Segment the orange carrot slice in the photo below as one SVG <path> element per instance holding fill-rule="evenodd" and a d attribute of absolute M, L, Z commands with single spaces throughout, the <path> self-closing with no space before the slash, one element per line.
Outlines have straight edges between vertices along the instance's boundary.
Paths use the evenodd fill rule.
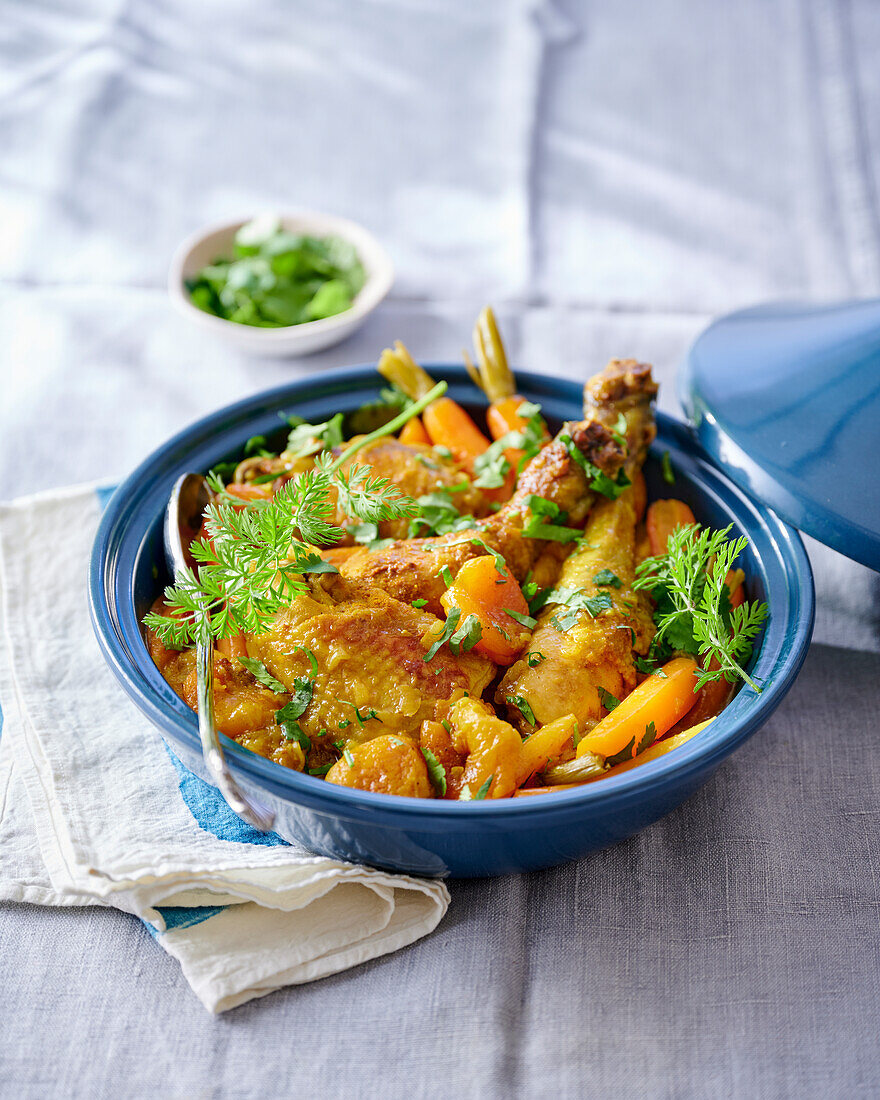
<path fill-rule="evenodd" d="M 656 737 L 661 737 L 695 705 L 697 696 L 694 691 L 697 663 L 688 657 L 679 657 L 670 661 L 658 672 L 651 675 L 639 685 L 613 710 L 603 718 L 580 742 L 577 749 L 578 758 L 589 751 L 605 757 L 617 755 L 632 742 L 632 755 L 652 722 Z"/>
<path fill-rule="evenodd" d="M 633 759 L 624 761 L 599 775 L 588 778 L 585 782 L 596 782 L 625 772 L 650 761 L 659 758 L 682 745 L 701 732 L 713 722 L 712 718 L 691 726 L 679 733 L 654 744 Z"/>
<path fill-rule="evenodd" d="M 233 659 L 247 656 L 247 648 L 245 635 L 238 632 L 237 634 L 219 639 L 216 645 L 217 652 L 222 656 Z"/>
<path fill-rule="evenodd" d="M 416 416 L 405 424 L 401 430 L 399 436 L 400 442 L 410 445 L 430 445 L 431 441 L 424 427 L 420 417 Z"/>

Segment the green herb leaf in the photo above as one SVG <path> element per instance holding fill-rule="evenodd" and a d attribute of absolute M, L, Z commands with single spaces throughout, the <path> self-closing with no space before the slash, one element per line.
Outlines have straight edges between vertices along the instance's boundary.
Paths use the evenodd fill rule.
<path fill-rule="evenodd" d="M 267 440 L 265 436 L 261 435 L 257 435 L 249 438 L 244 445 L 243 452 L 246 457 L 257 455 L 262 456 L 268 456 L 272 454 L 267 448 Z"/>
<path fill-rule="evenodd" d="M 515 621 L 527 629 L 532 630 L 536 627 L 536 619 L 518 612 L 512 609 L 504 608 L 504 612 Z"/>
<path fill-rule="evenodd" d="M 305 711 L 312 701 L 314 686 L 314 682 L 310 679 L 302 677 L 294 679 L 292 697 L 290 701 L 276 713 L 276 722 L 280 724 L 298 719 Z"/>
<path fill-rule="evenodd" d="M 421 609 L 425 607 L 428 603 L 427 599 L 419 598 L 410 602 L 412 606 L 417 609 Z"/>
<path fill-rule="evenodd" d="M 312 776 L 319 777 L 325 776 L 332 766 L 332 763 L 327 763 L 318 767 L 310 768 L 308 770 L 308 774 Z"/>
<path fill-rule="evenodd" d="M 508 704 L 518 709 L 527 723 L 534 727 L 538 725 L 537 724 L 534 713 L 528 701 L 521 695 L 506 695 L 505 698 Z"/>
<path fill-rule="evenodd" d="M 567 609 L 555 615 L 551 620 L 551 625 L 561 632 L 569 630 L 578 620 L 580 611 L 584 611 L 594 619 L 604 611 L 613 608 L 613 601 L 608 593 L 599 593 L 594 596 L 588 596 L 584 590 L 561 587 L 550 591 L 545 602 L 549 604 L 561 604 Z"/>
<path fill-rule="evenodd" d="M 545 655 L 537 651 L 529 651 L 527 654 L 527 660 L 528 666 L 533 668 L 536 667 L 546 659 Z"/>
<path fill-rule="evenodd" d="M 532 493 L 523 501 L 531 514 L 522 531 L 523 537 L 542 539 L 565 543 L 575 541 L 582 537 L 582 531 L 562 525 L 567 517 L 555 503 Z M 560 522 L 554 523 L 557 518 Z"/>
<path fill-rule="evenodd" d="M 616 500 L 632 483 L 622 467 L 613 479 L 585 457 L 568 434 L 561 434 L 559 438 L 572 458 L 584 471 L 591 489 L 612 500 Z"/>
<path fill-rule="evenodd" d="M 284 684 L 279 681 L 271 674 L 263 663 L 257 659 L 246 657 L 239 657 L 238 661 L 257 681 L 277 694 L 285 694 L 287 690 Z"/>
<path fill-rule="evenodd" d="M 277 723 L 279 724 L 287 741 L 296 741 L 301 747 L 306 755 L 311 749 L 311 741 L 296 721 L 282 721 Z"/>
<path fill-rule="evenodd" d="M 610 570 L 606 568 L 596 574 L 593 579 L 594 584 L 598 587 L 606 586 L 618 589 L 622 588 L 622 582 L 619 577 Z"/>
<path fill-rule="evenodd" d="M 343 750 L 343 756 L 349 768 L 352 768 L 354 765 L 354 758 L 352 753 L 350 749 L 346 746 Z"/>
<path fill-rule="evenodd" d="M 650 591 L 656 603 L 654 618 L 657 629 L 651 653 L 661 659 L 670 651 L 682 651 L 697 657 L 703 664 L 695 685 L 695 691 L 708 682 L 724 676 L 730 683 L 742 678 L 757 694 L 763 690 L 744 669 L 768 614 L 767 603 L 746 602 L 731 611 L 726 577 L 736 559 L 749 544 L 745 537 L 729 540 L 730 526 L 718 532 L 689 525 L 677 528 L 669 537 L 666 555 L 649 558 L 638 566 L 635 588 Z M 714 670 L 709 667 L 714 657 L 719 667 Z"/>
<path fill-rule="evenodd" d="M 495 777 L 493 772 L 484 782 L 474 796 L 474 800 L 483 800 L 487 797 L 493 781 Z"/>
<path fill-rule="evenodd" d="M 620 700 L 601 686 L 599 686 L 598 689 L 599 698 L 602 705 L 610 712 L 620 705 Z"/>
<path fill-rule="evenodd" d="M 607 757 L 605 761 L 606 767 L 612 767 L 632 758 L 636 738 L 632 738 L 628 744 L 621 750 L 617 753 Z"/>
<path fill-rule="evenodd" d="M 626 448 L 627 444 L 626 434 L 627 428 L 627 423 L 625 415 L 621 412 L 619 413 L 614 427 L 611 431 L 612 436 L 622 447 Z"/>
<path fill-rule="evenodd" d="M 447 782 L 445 769 L 431 750 L 422 745 L 421 750 L 426 762 L 430 779 L 439 797 L 444 797 L 447 791 Z"/>
<path fill-rule="evenodd" d="M 667 449 L 663 454 L 661 462 L 662 474 L 664 481 L 671 485 L 675 485 L 676 480 L 674 471 L 672 465 L 670 452 Z"/>
<path fill-rule="evenodd" d="M 456 655 L 462 652 L 466 652 L 473 648 L 482 638 L 482 629 L 480 621 L 476 615 L 470 613 L 463 621 L 461 625 L 449 639 L 449 648 Z"/>
<path fill-rule="evenodd" d="M 411 520 L 409 527 L 409 537 L 426 537 L 448 534 L 456 531 L 473 528 L 477 523 L 473 516 L 461 515 L 452 498 L 452 493 L 459 490 L 455 487 L 442 487 L 417 499 L 418 512 Z"/>
<path fill-rule="evenodd" d="M 652 721 L 646 725 L 645 733 L 639 742 L 636 748 L 636 755 L 640 754 L 653 744 L 656 738 L 656 728 L 654 722 Z"/>

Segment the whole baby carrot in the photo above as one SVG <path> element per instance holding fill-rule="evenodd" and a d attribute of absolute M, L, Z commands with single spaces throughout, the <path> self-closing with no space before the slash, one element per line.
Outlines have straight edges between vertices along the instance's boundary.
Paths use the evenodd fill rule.
<path fill-rule="evenodd" d="M 667 553 L 668 538 L 676 528 L 695 524 L 696 520 L 690 506 L 679 500 L 672 499 L 654 501 L 647 509 L 646 524 L 652 555 L 659 556 Z"/>

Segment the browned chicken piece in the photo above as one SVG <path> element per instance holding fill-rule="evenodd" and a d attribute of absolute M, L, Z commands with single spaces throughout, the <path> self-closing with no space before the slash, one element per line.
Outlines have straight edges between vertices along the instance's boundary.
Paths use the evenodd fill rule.
<path fill-rule="evenodd" d="M 353 464 L 370 466 L 375 475 L 386 479 L 395 485 L 406 495 L 414 499 L 436 492 L 448 491 L 450 500 L 462 515 L 486 516 L 490 511 L 488 502 L 481 490 L 473 485 L 466 471 L 455 461 L 437 454 L 431 446 L 405 444 L 394 438 L 383 438 L 359 452 L 343 466 L 346 470 Z M 406 539 L 410 522 L 407 518 L 380 522 L 379 538 Z M 333 522 L 341 526 L 353 522 L 338 512 Z"/>
<path fill-rule="evenodd" d="M 652 410 L 652 404 L 659 386 L 653 381 L 651 366 L 631 359 L 623 360 L 614 359 L 600 372 L 588 380 L 584 388 L 584 417 L 597 421 L 614 430 L 621 412 L 626 418 L 627 457 L 625 467 L 630 477 L 644 464 L 648 450 L 656 435 L 656 425 Z"/>
<path fill-rule="evenodd" d="M 520 708 L 506 701 L 513 695 L 527 700 L 540 726 L 567 714 L 575 714 L 582 732 L 604 714 L 603 691 L 618 699 L 632 690 L 636 682 L 635 653 L 646 654 L 653 634 L 651 611 L 644 594 L 634 592 L 636 521 L 634 494 L 630 488 L 615 501 L 603 498 L 593 507 L 583 541 L 562 565 L 557 584 L 560 590 L 579 591 L 587 600 L 606 593 L 613 606 L 593 618 L 586 608 L 574 612 L 558 604 L 549 604 L 540 612 L 529 649 L 545 658 L 532 667 L 522 658 L 508 670 L 495 696 L 499 706 L 507 705 L 509 717 L 521 730 L 528 730 Z M 656 389 L 649 366 L 630 360 L 615 360 L 585 385 L 585 411 L 610 427 L 616 424 L 621 413 L 626 417 L 627 475 L 632 477 L 642 465 L 656 431 L 651 408 Z M 559 625 L 574 615 L 576 620 L 565 630 Z M 596 584 L 596 577 L 606 580 L 613 576 L 611 584 Z"/>
<path fill-rule="evenodd" d="M 379 551 L 358 550 L 340 564 L 340 575 L 327 578 L 328 589 L 338 597 L 382 589 L 404 603 L 426 598 L 428 609 L 442 614 L 440 598 L 447 586 L 440 572 L 446 567 L 454 577 L 466 560 L 486 553 L 486 546 L 502 554 L 514 576 L 521 581 L 547 547 L 543 540 L 523 537 L 521 532 L 530 517 L 528 498 L 534 494 L 552 502 L 568 514 L 568 525 L 575 527 L 582 525 L 596 495 L 589 490 L 586 475 L 562 442 L 557 440 L 543 448 L 522 473 L 514 496 L 498 513 L 478 521 L 476 528 L 439 537 L 399 541 Z M 616 475 L 624 459 L 624 450 L 603 424 L 587 421 L 567 426 L 573 442 L 588 461 L 610 476 Z"/>
<path fill-rule="evenodd" d="M 529 704 L 540 726 L 568 714 L 575 714 L 582 731 L 604 714 L 600 688 L 619 699 L 635 687 L 636 671 L 632 652 L 646 653 L 653 634 L 651 614 L 643 595 L 633 592 L 635 515 L 632 490 L 627 490 L 616 502 L 604 499 L 595 505 L 587 525 L 584 543 L 564 562 L 557 582 L 559 590 L 580 590 L 588 599 L 606 592 L 613 605 L 593 619 L 586 610 L 578 610 L 576 622 L 565 630 L 557 626 L 570 613 L 566 607 L 550 603 L 540 612 L 528 651 L 542 654 L 544 659 L 532 667 L 522 658 L 508 670 L 496 694 L 497 704 L 504 707 L 508 696 L 523 697 Z M 509 718 L 524 732 L 530 730 L 518 706 L 507 704 Z M 620 587 L 596 584 L 595 577 L 607 569 L 620 583 Z"/>
<path fill-rule="evenodd" d="M 304 770 L 305 755 L 300 745 L 287 739 L 275 720 L 276 712 L 289 701 L 289 696 L 276 693 L 256 682 L 253 676 L 236 661 L 214 654 L 214 695 L 215 721 L 218 729 L 244 747 L 294 770 Z M 164 677 L 176 692 L 193 710 L 197 710 L 196 650 L 190 649 L 181 652 L 167 651 L 162 647 L 166 658 L 160 667 Z M 153 634 L 149 639 L 152 650 L 159 648 Z"/>
<path fill-rule="evenodd" d="M 364 742 L 381 734 L 416 735 L 423 721 L 435 717 L 435 707 L 469 693 L 479 698 L 495 673 L 493 663 L 473 652 L 455 655 L 444 644 L 428 662 L 424 658 L 441 625 L 432 613 L 403 604 L 378 590 L 365 597 L 332 604 L 304 595 L 279 614 L 269 632 L 248 639 L 248 650 L 294 695 L 298 679 L 314 679 L 311 701 L 298 722 L 313 743 L 325 748 L 335 740 Z"/>

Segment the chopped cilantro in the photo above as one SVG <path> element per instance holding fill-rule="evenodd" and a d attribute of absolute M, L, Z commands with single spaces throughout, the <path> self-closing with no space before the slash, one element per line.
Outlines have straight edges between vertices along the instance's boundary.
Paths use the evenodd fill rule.
<path fill-rule="evenodd" d="M 666 450 L 663 454 L 661 462 L 662 474 L 664 481 L 670 485 L 674 485 L 676 481 L 674 470 L 672 466 L 670 451 Z"/>
<path fill-rule="evenodd" d="M 285 685 L 278 680 L 271 674 L 263 663 L 257 659 L 246 657 L 238 657 L 239 663 L 261 684 L 278 694 L 285 694 L 287 690 Z"/>
<path fill-rule="evenodd" d="M 293 648 L 293 652 L 304 652 L 306 655 L 309 661 L 311 669 L 312 677 L 316 676 L 318 669 L 318 665 L 317 660 L 313 652 L 308 647 L 298 645 Z"/>
<path fill-rule="evenodd" d="M 493 772 L 484 782 L 474 796 L 474 800 L 484 800 L 488 794 L 492 783 L 495 777 Z"/>
<path fill-rule="evenodd" d="M 587 459 L 575 444 L 570 435 L 562 434 L 558 438 L 565 446 L 569 454 L 582 469 L 587 477 L 590 488 L 612 500 L 616 500 L 632 483 L 621 467 L 615 478 L 612 478 Z"/>
<path fill-rule="evenodd" d="M 473 528 L 477 523 L 473 516 L 461 515 L 451 497 L 453 492 L 457 492 L 467 487 L 467 482 L 451 487 L 443 487 L 417 498 L 418 512 L 411 520 L 409 526 L 409 537 L 426 537 L 451 533 L 460 530 Z"/>
<path fill-rule="evenodd" d="M 319 766 L 320 767 L 309 768 L 308 774 L 312 776 L 319 777 L 325 776 L 332 766 L 332 762 Z"/>
<path fill-rule="evenodd" d="M 482 627 L 480 621 L 476 615 L 470 613 L 464 620 L 459 628 L 449 639 L 449 645 L 452 652 L 457 655 L 459 652 L 471 650 L 482 638 Z"/>
<path fill-rule="evenodd" d="M 645 732 L 636 749 L 636 755 L 640 754 L 653 744 L 656 738 L 656 728 L 654 722 L 652 721 L 646 725 Z"/>
<path fill-rule="evenodd" d="M 511 432 L 508 435 L 492 443 L 486 451 L 475 459 L 473 468 L 475 475 L 474 485 L 481 488 L 497 488 L 503 485 L 511 466 L 505 454 L 506 441 Z"/>
<path fill-rule="evenodd" d="M 432 660 L 444 643 L 450 639 L 458 627 L 461 617 L 461 610 L 457 607 L 453 607 L 449 612 L 443 629 L 441 633 L 430 647 L 423 659 L 426 663 Z"/>
<path fill-rule="evenodd" d="M 276 722 L 280 724 L 297 720 L 305 712 L 312 700 L 314 683 L 311 679 L 302 677 L 294 679 L 293 684 L 292 698 L 287 704 L 276 712 Z"/>
<path fill-rule="evenodd" d="M 261 435 L 256 435 L 248 439 L 244 445 L 243 452 L 246 457 L 256 456 L 265 457 L 271 456 L 272 452 L 267 449 L 267 440 L 265 436 Z"/>
<path fill-rule="evenodd" d="M 598 587 L 604 586 L 619 589 L 622 587 L 622 582 L 619 577 L 610 570 L 606 568 L 596 574 L 593 579 L 594 584 Z"/>
<path fill-rule="evenodd" d="M 455 606 L 450 609 L 443 629 L 422 659 L 426 662 L 432 660 L 444 643 L 448 642 L 450 650 L 455 654 L 471 649 L 481 638 L 482 632 L 479 620 L 475 615 L 469 615 L 461 622 L 461 609 Z"/>
<path fill-rule="evenodd" d="M 284 721 L 279 723 L 286 741 L 296 741 L 301 747 L 306 754 L 311 750 L 311 741 L 296 721 Z"/>
<path fill-rule="evenodd" d="M 444 797 L 447 790 L 447 782 L 445 769 L 431 750 L 422 745 L 421 750 L 426 762 L 430 779 L 439 797 Z"/>
<path fill-rule="evenodd" d="M 620 700 L 604 688 L 600 686 L 598 688 L 598 692 L 601 704 L 610 712 L 620 705 Z"/>
<path fill-rule="evenodd" d="M 553 590 L 548 594 L 546 603 L 561 604 L 567 609 L 563 612 L 557 613 L 551 620 L 551 624 L 558 630 L 562 632 L 569 630 L 577 621 L 579 611 L 586 611 L 591 617 L 595 618 L 604 611 L 610 609 L 613 605 L 612 599 L 608 593 L 600 593 L 594 596 L 587 596 L 583 589 L 573 589 L 561 587 Z"/>
<path fill-rule="evenodd" d="M 439 575 L 443 580 L 447 588 L 453 584 L 453 579 L 449 566 L 443 565 L 439 571 Z"/>
<path fill-rule="evenodd" d="M 527 654 L 527 662 L 529 666 L 533 668 L 536 667 L 546 659 L 545 655 L 537 651 L 529 651 Z"/>
<path fill-rule="evenodd" d="M 581 531 L 563 525 L 568 516 L 554 502 L 531 493 L 525 500 L 530 516 L 522 530 L 523 537 L 549 540 L 564 543 L 579 540 L 582 536 Z M 557 519 L 560 523 L 553 523 Z"/>
<path fill-rule="evenodd" d="M 523 451 L 518 463 L 517 474 L 541 450 L 547 437 L 546 424 L 541 414 L 541 406 L 530 402 L 523 402 L 517 411 L 518 417 L 524 421 L 522 429 L 509 432 L 491 444 L 487 450 L 475 460 L 474 471 L 477 475 L 474 484 L 484 488 L 497 488 L 504 484 L 511 467 L 505 452 L 511 450 Z"/>
<path fill-rule="evenodd" d="M 428 600 L 423 598 L 419 598 L 410 602 L 415 609 L 420 609 L 424 608 L 427 604 Z"/>
<path fill-rule="evenodd" d="M 377 712 L 374 708 L 363 708 L 363 714 L 357 705 L 349 701 L 342 699 L 337 699 L 342 705 L 353 707 L 355 718 L 359 726 L 363 728 L 366 721 L 373 719 L 380 721 Z M 349 720 L 344 723 L 339 723 L 340 730 L 351 724 Z"/>
<path fill-rule="evenodd" d="M 350 749 L 346 746 L 343 750 L 343 756 L 349 768 L 352 768 L 354 765 L 354 758 L 352 753 Z"/>
<path fill-rule="evenodd" d="M 517 708 L 521 713 L 526 722 L 532 726 L 536 726 L 537 724 L 534 713 L 528 701 L 521 695 L 506 695 L 505 698 L 508 704 Z"/>
<path fill-rule="evenodd" d="M 536 619 L 527 615 L 524 615 L 512 609 L 504 608 L 504 612 L 515 621 L 529 630 L 533 630 L 536 625 Z"/>
<path fill-rule="evenodd" d="M 290 418 L 291 422 L 296 421 L 288 437 L 286 452 L 295 457 L 305 457 L 340 446 L 343 441 L 343 413 L 337 413 L 327 422 L 316 424 L 310 424 L 298 418 Z"/>
<path fill-rule="evenodd" d="M 609 768 L 632 758 L 635 744 L 635 738 L 632 738 L 626 746 L 616 754 L 606 757 L 605 764 Z"/>

